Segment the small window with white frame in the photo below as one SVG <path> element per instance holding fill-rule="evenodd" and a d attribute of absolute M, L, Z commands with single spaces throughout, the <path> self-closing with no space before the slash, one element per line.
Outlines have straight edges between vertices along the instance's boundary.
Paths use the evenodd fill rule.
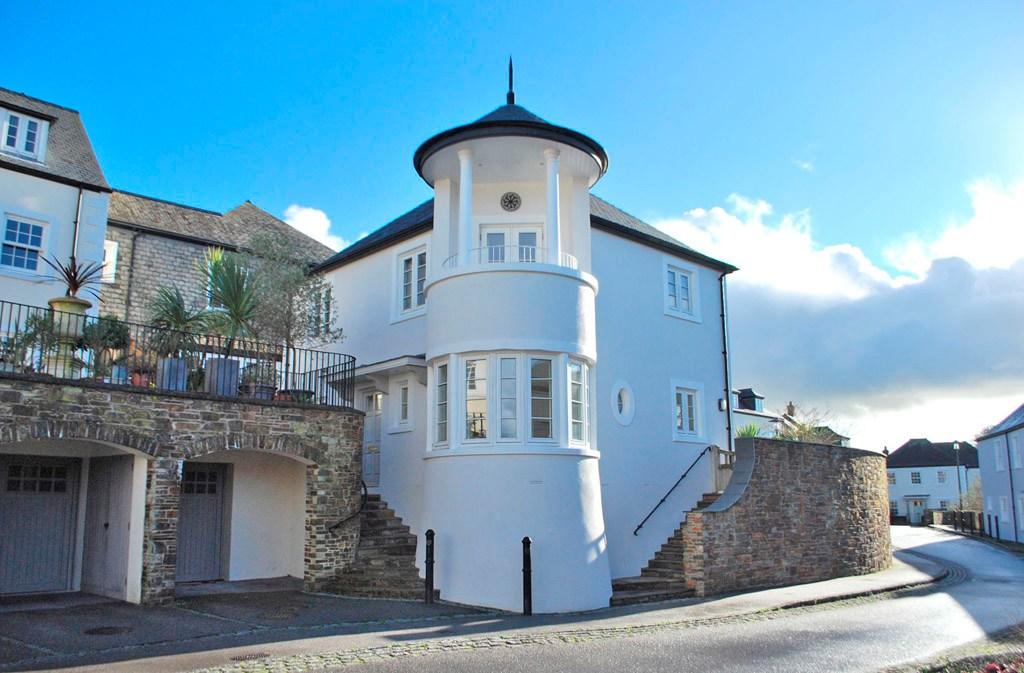
<path fill-rule="evenodd" d="M 939 503 L 939 508 L 941 511 L 945 511 L 948 509 L 949 505 L 949 501 L 947 500 L 940 500 Z"/>
<path fill-rule="evenodd" d="M 0 109 L 0 149 L 23 158 L 39 161 L 43 161 L 48 127 L 48 122 L 28 116 L 20 112 Z"/>
<path fill-rule="evenodd" d="M 487 392 L 488 362 L 487 358 L 474 358 L 465 361 L 465 384 L 464 389 L 465 411 L 465 433 L 464 437 L 466 441 L 483 440 L 488 439 L 488 396 Z"/>
<path fill-rule="evenodd" d="M 570 409 L 570 441 L 577 443 L 588 443 L 590 430 L 589 392 L 588 387 L 589 369 L 586 363 L 576 360 L 571 360 L 569 364 L 569 379 L 570 393 L 569 397 Z"/>
<path fill-rule="evenodd" d="M 675 440 L 691 440 L 699 438 L 702 432 L 701 421 L 701 390 L 698 385 L 690 383 L 674 382 L 672 387 L 673 415 L 673 435 Z"/>
<path fill-rule="evenodd" d="M 947 483 L 947 478 L 948 478 L 946 470 L 937 470 L 936 474 L 937 478 L 937 484 L 943 484 Z"/>
<path fill-rule="evenodd" d="M 676 262 L 665 260 L 663 277 L 664 289 L 664 307 L 666 315 L 696 321 L 700 321 L 697 285 L 697 273 L 695 269 L 688 268 Z"/>
<path fill-rule="evenodd" d="M 550 439 L 554 437 L 552 360 L 548 358 L 530 358 L 530 439 Z"/>
<path fill-rule="evenodd" d="M 399 410 L 398 421 L 400 425 L 404 424 L 408 424 L 409 420 L 410 400 L 410 387 L 407 382 L 400 387 L 399 404 Z"/>
<path fill-rule="evenodd" d="M 435 444 L 444 445 L 448 443 L 448 406 L 449 402 L 448 383 L 448 363 L 442 363 L 436 366 L 435 375 Z"/>
<path fill-rule="evenodd" d="M 427 270 L 427 252 L 424 246 L 413 251 L 400 255 L 398 262 L 398 302 L 399 314 L 404 316 L 421 312 L 425 304 L 425 294 Z"/>
<path fill-rule="evenodd" d="M 501 439 L 518 439 L 518 393 L 517 376 L 518 362 L 516 357 L 500 357 L 499 362 L 499 394 L 500 422 L 499 435 Z"/>
<path fill-rule="evenodd" d="M 1024 467 L 1024 448 L 1022 448 L 1023 441 L 1019 431 L 1009 435 L 1011 462 L 1012 469 L 1019 469 Z"/>
<path fill-rule="evenodd" d="M 890 507 L 890 511 L 891 515 L 898 515 L 898 500 L 889 500 Z"/>
<path fill-rule="evenodd" d="M 896 483 L 896 474 L 893 472 L 889 472 L 888 475 L 888 484 L 891 485 L 895 485 Z"/>
<path fill-rule="evenodd" d="M 119 244 L 115 241 L 105 239 L 103 251 L 103 268 L 101 280 L 104 283 L 112 284 L 116 282 L 117 262 Z"/>
<path fill-rule="evenodd" d="M 5 220 L 2 244 L 0 251 L 0 266 L 10 269 L 27 272 L 35 272 L 39 270 L 39 264 L 44 252 L 44 246 L 45 224 L 14 215 L 6 215 Z"/>
<path fill-rule="evenodd" d="M 921 473 L 916 471 L 912 471 L 910 475 L 911 484 L 921 484 Z"/>
<path fill-rule="evenodd" d="M 998 439 L 992 443 L 995 469 L 998 473 L 1006 469 L 1005 454 L 1004 456 L 1005 448 L 1004 440 L 1000 441 Z"/>

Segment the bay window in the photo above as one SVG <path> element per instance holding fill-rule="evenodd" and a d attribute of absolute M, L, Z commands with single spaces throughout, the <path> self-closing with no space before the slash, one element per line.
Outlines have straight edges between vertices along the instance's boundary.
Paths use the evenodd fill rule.
<path fill-rule="evenodd" d="M 570 413 L 571 429 L 570 440 L 576 442 L 587 442 L 589 438 L 589 405 L 588 382 L 588 368 L 586 364 L 580 361 L 572 360 L 569 366 L 570 400 Z"/>
<path fill-rule="evenodd" d="M 435 400 L 436 407 L 435 411 L 436 415 L 435 422 L 435 442 L 439 444 L 447 443 L 448 439 L 448 364 L 441 364 L 437 366 Z"/>
<path fill-rule="evenodd" d="M 517 378 L 517 359 L 513 357 L 501 357 L 500 363 L 499 405 L 500 409 L 500 439 L 514 439 L 518 437 L 517 405 L 518 401 Z"/>
<path fill-rule="evenodd" d="M 487 438 L 487 414 L 488 410 L 487 377 L 488 360 L 484 358 L 466 360 L 465 366 L 465 440 L 478 440 Z"/>

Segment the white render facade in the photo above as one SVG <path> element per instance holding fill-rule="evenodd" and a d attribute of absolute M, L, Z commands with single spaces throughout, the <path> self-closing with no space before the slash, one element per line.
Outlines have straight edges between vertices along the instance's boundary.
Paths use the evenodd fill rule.
<path fill-rule="evenodd" d="M 981 475 L 977 467 L 948 465 L 942 466 L 887 468 L 889 488 L 890 512 L 893 516 L 907 517 L 909 523 L 921 523 L 925 510 L 955 510 L 959 505 L 961 493 L 966 494 L 971 484 L 981 479 Z"/>
<path fill-rule="evenodd" d="M 607 607 L 613 578 L 636 575 L 705 492 L 714 490 L 714 474 L 705 447 L 729 447 L 724 278 L 734 268 L 700 254 L 589 194 L 608 166 L 604 149 L 586 136 L 546 123 L 515 104 L 510 91 L 509 103 L 481 120 L 432 137 L 416 153 L 415 164 L 434 198 L 325 262 L 319 269 L 331 282 L 348 336 L 340 347 L 357 358 L 356 404 L 367 413 L 363 476 L 420 538 L 428 528 L 436 532 L 435 584 L 446 600 L 513 610 L 521 607 L 521 540 L 532 539 L 534 610 L 543 613 Z M 635 536 L 633 530 L 697 457 L 704 461 Z M 423 544 L 416 547 L 422 572 Z"/>
<path fill-rule="evenodd" d="M 1024 541 L 1024 404 L 1010 415 L 978 437 L 979 462 L 982 475 L 984 512 L 987 530 L 991 520 L 991 533 L 1004 540 L 1018 542 Z"/>

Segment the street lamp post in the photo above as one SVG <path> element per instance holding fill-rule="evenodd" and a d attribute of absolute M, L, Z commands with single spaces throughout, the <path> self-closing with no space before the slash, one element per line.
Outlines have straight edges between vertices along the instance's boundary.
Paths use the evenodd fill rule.
<path fill-rule="evenodd" d="M 953 442 L 953 448 L 955 456 L 957 479 L 959 502 L 959 511 L 963 512 L 963 499 L 961 478 L 960 474 L 959 451 L 960 447 L 958 442 Z"/>

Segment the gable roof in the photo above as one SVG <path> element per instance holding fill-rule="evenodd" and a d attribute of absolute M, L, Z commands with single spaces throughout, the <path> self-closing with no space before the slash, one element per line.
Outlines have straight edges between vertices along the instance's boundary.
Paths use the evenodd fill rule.
<path fill-rule="evenodd" d="M 736 267 L 703 254 L 594 195 L 590 195 L 591 226 L 668 252 L 726 273 L 735 271 Z M 333 269 L 395 243 L 431 229 L 433 225 L 433 198 L 421 204 L 327 259 L 317 266 L 315 270 L 322 271 Z"/>
<path fill-rule="evenodd" d="M 104 176 L 78 112 L 74 110 L 0 87 L 0 106 L 15 112 L 37 117 L 48 122 L 45 160 L 43 163 L 0 151 L 0 167 L 92 190 L 107 192 L 111 189 Z"/>
<path fill-rule="evenodd" d="M 996 435 L 1007 433 L 1024 427 L 1024 403 L 1008 416 L 997 424 L 987 429 L 980 435 L 976 439 L 980 441 Z"/>
<path fill-rule="evenodd" d="M 959 464 L 966 467 L 977 468 L 979 464 L 977 449 L 973 444 L 963 441 L 957 442 L 960 446 L 958 458 L 953 448 L 954 442 L 932 442 L 924 438 L 915 438 L 908 441 L 889 455 L 887 459 L 887 466 L 891 468 L 910 467 L 953 466 Z"/>
<path fill-rule="evenodd" d="M 255 233 L 268 230 L 275 231 L 287 237 L 298 250 L 319 261 L 330 255 L 333 251 L 248 201 L 223 214 L 212 211 L 117 190 L 112 193 L 109 206 L 108 223 L 114 226 L 123 226 L 207 245 L 215 245 L 235 249 L 249 248 Z"/>

